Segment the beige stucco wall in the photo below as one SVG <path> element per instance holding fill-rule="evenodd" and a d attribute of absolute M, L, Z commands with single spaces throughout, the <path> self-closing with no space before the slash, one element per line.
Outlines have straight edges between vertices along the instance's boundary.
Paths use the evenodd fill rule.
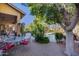
<path fill-rule="evenodd" d="M 79 24 L 77 24 L 73 31 L 74 33 L 78 35 L 79 38 Z"/>
<path fill-rule="evenodd" d="M 53 25 L 55 27 L 51 27 L 53 29 L 49 30 L 49 32 L 61 32 L 61 33 L 65 33 L 62 27 L 58 25 L 57 27 L 55 24 Z M 73 33 L 77 34 L 79 36 L 79 23 L 75 27 L 75 28 L 74 28 Z M 48 29 L 50 29 L 49 27 Z M 55 25 L 55 26 L 54 25 Z"/>

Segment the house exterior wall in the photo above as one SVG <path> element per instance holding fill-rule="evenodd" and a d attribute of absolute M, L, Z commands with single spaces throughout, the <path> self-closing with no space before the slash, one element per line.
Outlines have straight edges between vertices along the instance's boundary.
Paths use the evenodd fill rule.
<path fill-rule="evenodd" d="M 66 35 L 65 31 L 63 29 L 60 25 L 56 24 L 58 25 L 54 24 L 52 24 L 52 25 L 48 27 L 50 33 L 51 32 L 58 32 L 62 33 Z M 78 36 L 79 39 L 79 22 L 74 29 L 73 32 L 74 33 Z"/>
<path fill-rule="evenodd" d="M 79 24 L 77 24 L 73 31 L 79 38 Z"/>
<path fill-rule="evenodd" d="M 64 35 L 64 31 L 62 27 L 58 24 L 53 24 L 48 26 L 49 31 L 47 32 L 54 32 L 63 33 Z"/>
<path fill-rule="evenodd" d="M 13 8 L 9 5 L 6 3 L 0 3 L 0 13 L 8 14 L 17 16 L 17 20 L 16 18 L 17 22 L 13 25 L 17 28 L 16 29 L 17 34 L 20 34 L 20 26 L 17 24 L 20 20 L 23 15 L 22 13 L 17 10 Z M 3 24 L 10 24 L 5 22 L 4 22 Z"/>

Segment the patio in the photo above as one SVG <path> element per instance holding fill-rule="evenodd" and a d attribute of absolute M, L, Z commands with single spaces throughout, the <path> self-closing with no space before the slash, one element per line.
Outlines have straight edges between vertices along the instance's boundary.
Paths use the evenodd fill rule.
<path fill-rule="evenodd" d="M 13 48 L 9 50 L 7 55 L 10 56 L 67 56 L 64 54 L 65 46 L 64 44 L 58 44 L 55 42 L 51 42 L 47 44 L 42 44 L 38 43 L 31 39 L 30 38 L 29 43 L 28 45 L 15 45 L 15 47 L 13 47 Z M 79 54 L 79 46 L 78 48 L 79 44 L 77 43 L 75 43 L 75 47 L 74 45 L 76 51 L 78 52 L 78 56 Z M 20 38 L 15 38 L 19 40 L 19 41 L 15 40 L 14 42 L 17 42 L 17 44 L 20 40 L 21 38 L 22 40 L 21 36 Z M 28 36 L 27 34 L 26 39 Z M 6 40 L 6 42 L 7 42 L 7 41 Z M 10 42 L 11 42 L 11 41 L 10 40 Z M 14 41 L 12 41 L 12 42 L 13 42 Z"/>
<path fill-rule="evenodd" d="M 30 42 L 29 45 L 25 46 L 19 46 L 15 48 L 11 51 L 11 55 L 14 56 L 66 56 L 64 53 L 64 45 L 59 44 L 58 46 L 56 43 L 55 43 L 41 44 L 37 43 L 33 41 L 34 42 Z M 79 48 L 75 46 L 75 49 L 78 53 L 77 57 L 79 54 Z"/>
<path fill-rule="evenodd" d="M 34 42 L 30 42 L 28 46 L 19 46 L 16 48 L 12 50 L 14 51 L 10 52 L 15 56 L 64 56 L 63 50 L 61 50 L 61 48 L 55 43 L 41 44 L 37 43 L 33 41 Z"/>

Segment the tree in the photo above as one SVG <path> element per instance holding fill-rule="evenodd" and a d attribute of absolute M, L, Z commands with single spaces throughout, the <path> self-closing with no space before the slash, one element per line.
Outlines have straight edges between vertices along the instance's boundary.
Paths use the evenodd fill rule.
<path fill-rule="evenodd" d="M 31 11 L 31 14 L 35 16 L 36 18 L 40 18 L 40 20 L 42 20 L 48 23 L 49 24 L 55 23 L 59 23 L 66 33 L 66 49 L 65 53 L 68 55 L 74 55 L 74 45 L 73 34 L 73 30 L 75 27 L 78 21 L 79 15 L 79 4 L 28 4 L 29 7 Z"/>
<path fill-rule="evenodd" d="M 46 37 L 45 37 L 44 33 L 45 35 L 45 27 L 47 27 L 43 25 L 46 24 L 38 19 L 40 18 L 36 18 L 30 25 L 29 28 L 32 30 L 30 30 L 32 34 L 35 38 L 35 41 L 39 43 L 49 43 L 49 39 Z"/>

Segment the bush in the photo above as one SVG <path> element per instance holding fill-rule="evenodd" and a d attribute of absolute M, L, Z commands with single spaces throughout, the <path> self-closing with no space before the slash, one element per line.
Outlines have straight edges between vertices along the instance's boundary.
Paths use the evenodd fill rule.
<path fill-rule="evenodd" d="M 41 43 L 49 43 L 49 41 L 48 37 L 42 37 L 38 39 L 36 39 L 36 42 Z"/>
<path fill-rule="evenodd" d="M 55 37 L 57 42 L 61 42 L 59 41 L 62 40 L 63 36 L 63 34 L 61 33 L 55 33 Z"/>
<path fill-rule="evenodd" d="M 36 35 L 35 40 L 36 42 L 41 43 L 49 43 L 49 41 L 48 37 L 44 37 L 43 35 Z"/>

